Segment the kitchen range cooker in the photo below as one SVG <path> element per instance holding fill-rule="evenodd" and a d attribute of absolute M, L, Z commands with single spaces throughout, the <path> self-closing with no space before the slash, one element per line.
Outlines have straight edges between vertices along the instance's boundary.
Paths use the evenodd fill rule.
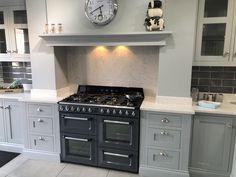
<path fill-rule="evenodd" d="M 126 171 L 137 173 L 139 164 L 139 140 L 140 118 L 140 107 L 144 98 L 143 88 L 112 87 L 102 86 L 80 85 L 76 94 L 70 96 L 59 102 L 60 127 L 61 139 L 61 161 L 82 164 Z"/>

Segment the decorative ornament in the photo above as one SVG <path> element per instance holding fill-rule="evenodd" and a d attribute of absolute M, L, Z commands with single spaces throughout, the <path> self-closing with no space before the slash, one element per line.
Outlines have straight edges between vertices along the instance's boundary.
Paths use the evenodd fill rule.
<path fill-rule="evenodd" d="M 164 27 L 163 10 L 161 9 L 162 7 L 162 2 L 159 0 L 151 0 L 151 2 L 149 2 L 147 13 L 147 17 L 144 24 L 146 28 L 147 31 L 161 31 L 165 28 Z"/>

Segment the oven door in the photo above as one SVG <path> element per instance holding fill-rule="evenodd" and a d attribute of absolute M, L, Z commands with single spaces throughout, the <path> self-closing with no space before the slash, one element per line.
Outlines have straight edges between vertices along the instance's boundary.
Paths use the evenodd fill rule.
<path fill-rule="evenodd" d="M 87 134 L 95 134 L 95 126 L 96 120 L 94 117 L 94 116 L 78 114 L 62 114 L 61 112 L 60 117 L 60 121 L 61 131 L 64 132 L 74 133 L 74 132 L 78 133 Z"/>
<path fill-rule="evenodd" d="M 96 141 L 95 137 L 91 136 L 83 135 L 72 134 L 62 133 L 61 136 L 61 161 L 68 162 L 78 163 L 82 164 L 97 165 L 97 154 Z"/>
<path fill-rule="evenodd" d="M 106 148 L 99 148 L 98 155 L 99 155 L 99 159 L 98 162 L 99 166 L 109 168 L 126 171 L 137 173 L 138 171 L 138 152 L 125 150 L 118 150 Z"/>
<path fill-rule="evenodd" d="M 99 146 L 105 147 L 109 147 L 120 148 L 131 150 L 136 150 L 136 152 L 139 148 L 139 120 L 137 119 L 126 118 L 110 117 L 101 116 L 98 118 L 99 122 Z"/>

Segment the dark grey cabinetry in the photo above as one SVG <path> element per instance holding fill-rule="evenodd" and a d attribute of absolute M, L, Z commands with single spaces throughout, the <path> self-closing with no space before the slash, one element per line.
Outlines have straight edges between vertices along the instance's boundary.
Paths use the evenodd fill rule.
<path fill-rule="evenodd" d="M 190 169 L 191 173 L 191 177 L 226 177 L 230 176 L 232 165 L 235 137 L 235 128 L 234 117 L 231 117 L 222 115 L 196 114 L 194 117 L 193 134 L 191 156 Z"/>

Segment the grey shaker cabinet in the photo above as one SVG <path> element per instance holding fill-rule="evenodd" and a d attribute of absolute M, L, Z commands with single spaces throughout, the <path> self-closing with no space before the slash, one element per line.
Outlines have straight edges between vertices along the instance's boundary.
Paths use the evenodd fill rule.
<path fill-rule="evenodd" d="M 192 115 L 177 114 L 171 113 L 167 113 L 147 111 L 142 111 L 141 118 L 140 159 L 140 167 L 139 171 L 142 176 L 153 177 L 185 177 L 189 176 L 188 168 L 189 160 L 190 139 L 191 135 Z"/>
<path fill-rule="evenodd" d="M 18 144 L 23 144 L 23 130 L 22 113 L 22 109 L 21 104 L 18 100 L 12 99 L 0 99 L 0 129 L 1 127 L 0 134 L 0 142 Z"/>
<path fill-rule="evenodd" d="M 230 176 L 232 166 L 232 162 L 234 145 L 235 137 L 234 122 L 234 118 L 222 115 L 196 114 L 194 118 L 193 134 L 192 147 L 190 169 L 193 177 L 198 177 L 202 176 L 206 177 L 215 176 L 225 177 L 226 176 Z"/>

